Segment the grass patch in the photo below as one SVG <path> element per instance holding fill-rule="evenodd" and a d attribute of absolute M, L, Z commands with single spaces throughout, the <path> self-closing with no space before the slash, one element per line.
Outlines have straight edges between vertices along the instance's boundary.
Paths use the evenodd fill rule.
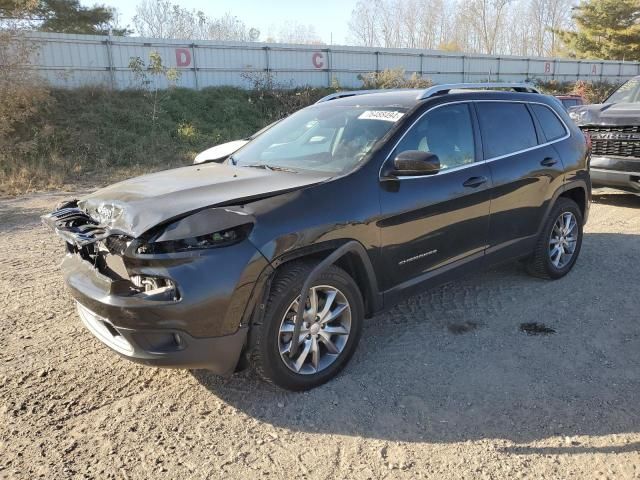
<path fill-rule="evenodd" d="M 197 153 L 216 144 L 248 136 L 276 119 L 311 103 L 329 92 L 322 89 L 308 89 L 285 91 L 258 92 L 220 86 L 199 91 L 178 88 L 162 92 L 159 104 L 160 110 L 155 121 L 152 113 L 153 105 L 148 93 L 140 90 L 119 91 L 91 88 L 51 91 L 51 100 L 10 138 L 2 141 L 5 145 L 0 150 L 0 194 L 11 195 L 71 185 L 102 185 L 140 174 L 190 164 Z"/>

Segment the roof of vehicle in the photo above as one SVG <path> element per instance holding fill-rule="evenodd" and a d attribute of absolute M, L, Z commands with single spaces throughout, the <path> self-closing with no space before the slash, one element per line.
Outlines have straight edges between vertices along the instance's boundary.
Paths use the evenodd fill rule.
<path fill-rule="evenodd" d="M 321 102 L 316 102 L 322 105 L 326 102 L 331 105 L 342 106 L 396 107 L 403 108 L 412 108 L 417 104 L 426 100 L 445 97 L 450 95 L 454 95 L 458 98 L 466 98 L 479 95 L 486 96 L 496 99 L 504 97 L 509 98 L 517 98 L 521 100 L 531 100 L 537 97 L 545 97 L 547 96 L 539 93 L 531 93 L 491 90 L 474 89 L 468 90 L 453 89 L 448 93 L 439 94 L 425 99 L 419 99 L 418 96 L 425 89 L 412 89 L 382 90 L 376 90 L 353 92 L 353 96 L 348 94 L 352 92 L 344 92 L 347 96 L 339 97 Z"/>
<path fill-rule="evenodd" d="M 381 107 L 386 106 L 413 107 L 418 101 L 417 96 L 421 89 L 384 90 L 372 90 L 366 93 L 359 93 L 347 96 L 335 98 L 330 100 L 331 105 L 353 106 L 360 105 Z"/>
<path fill-rule="evenodd" d="M 564 95 L 555 95 L 555 97 L 562 100 L 563 99 L 580 99 L 584 98 L 580 95 L 576 94 L 566 94 Z"/>

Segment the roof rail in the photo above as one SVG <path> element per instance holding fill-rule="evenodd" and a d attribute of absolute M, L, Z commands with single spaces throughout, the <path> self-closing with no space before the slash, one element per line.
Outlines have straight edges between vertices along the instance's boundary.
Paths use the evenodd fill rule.
<path fill-rule="evenodd" d="M 387 92 L 413 90 L 411 89 L 371 89 L 367 90 L 363 90 L 343 91 L 337 92 L 326 96 L 320 99 L 316 103 L 321 103 L 335 99 L 348 97 L 366 94 Z"/>
<path fill-rule="evenodd" d="M 470 83 L 448 84 L 435 85 L 420 92 L 417 98 L 419 100 L 429 98 L 436 95 L 449 93 L 450 90 L 463 89 L 479 89 L 502 88 L 509 88 L 519 92 L 541 93 L 533 84 L 527 83 L 512 83 L 493 82 L 489 83 Z"/>

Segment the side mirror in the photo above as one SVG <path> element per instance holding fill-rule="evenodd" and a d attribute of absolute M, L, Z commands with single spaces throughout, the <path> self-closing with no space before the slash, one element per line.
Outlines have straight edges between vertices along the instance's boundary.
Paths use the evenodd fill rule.
<path fill-rule="evenodd" d="M 410 176 L 431 175 L 439 172 L 440 168 L 440 162 L 438 156 L 430 152 L 426 152 L 415 150 L 409 150 L 400 153 L 395 158 L 393 162 L 394 169 L 393 173 L 397 176 Z"/>

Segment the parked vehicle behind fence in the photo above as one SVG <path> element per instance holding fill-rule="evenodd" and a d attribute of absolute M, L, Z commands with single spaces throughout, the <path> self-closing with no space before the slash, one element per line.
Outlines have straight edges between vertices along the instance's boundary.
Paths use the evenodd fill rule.
<path fill-rule="evenodd" d="M 564 107 L 567 110 L 573 107 L 584 105 L 586 103 L 583 97 L 579 95 L 557 95 L 554 97 L 559 100 Z"/>
<path fill-rule="evenodd" d="M 63 273 L 86 327 L 105 344 L 125 357 L 149 365 L 207 369 L 226 375 L 244 363 L 252 366 L 262 378 L 284 388 L 301 391 L 324 383 L 343 369 L 357 346 L 365 319 L 413 294 L 497 262 L 524 259 L 530 274 L 554 280 L 568 274 L 579 256 L 591 192 L 585 138 L 558 103 L 525 84 L 437 85 L 425 90 L 350 92 L 335 93 L 273 125 L 220 163 L 205 163 L 134 178 L 67 202 L 42 219 L 66 241 Z M 490 87 L 511 88 L 517 91 L 472 91 Z"/>

